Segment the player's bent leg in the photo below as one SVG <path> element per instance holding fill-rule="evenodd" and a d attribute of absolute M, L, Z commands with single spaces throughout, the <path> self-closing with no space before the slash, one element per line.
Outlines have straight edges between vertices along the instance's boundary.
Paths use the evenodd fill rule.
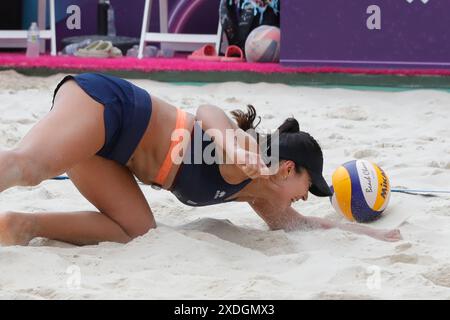
<path fill-rule="evenodd" d="M 79 164 L 71 169 L 67 172 L 72 181 L 84 197 L 88 200 L 103 214 L 107 216 L 121 227 L 129 237 L 134 238 L 142 235 L 146 233 L 152 228 L 157 226 L 150 207 L 135 178 L 128 168 L 113 161 L 97 156 L 95 156 L 89 160 Z"/>

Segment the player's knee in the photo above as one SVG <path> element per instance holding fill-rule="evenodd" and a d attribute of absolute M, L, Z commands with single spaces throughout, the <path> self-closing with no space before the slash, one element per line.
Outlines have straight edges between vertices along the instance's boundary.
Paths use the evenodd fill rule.
<path fill-rule="evenodd" d="M 152 229 L 156 228 L 156 224 L 154 220 L 150 219 L 144 223 L 136 224 L 135 226 L 127 228 L 126 233 L 131 237 L 129 238 L 134 239 L 140 236 L 142 236 L 146 234 Z"/>

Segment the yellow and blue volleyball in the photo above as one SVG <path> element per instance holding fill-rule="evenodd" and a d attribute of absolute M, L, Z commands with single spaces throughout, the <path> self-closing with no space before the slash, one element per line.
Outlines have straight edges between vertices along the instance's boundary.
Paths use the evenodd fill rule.
<path fill-rule="evenodd" d="M 333 193 L 331 197 L 331 202 L 336 211 L 351 221 L 364 222 L 370 222 L 379 218 L 387 207 L 390 197 L 390 186 L 388 177 L 385 173 L 378 165 L 366 160 L 354 160 L 345 163 L 335 170 L 332 176 L 332 184 L 331 188 Z"/>

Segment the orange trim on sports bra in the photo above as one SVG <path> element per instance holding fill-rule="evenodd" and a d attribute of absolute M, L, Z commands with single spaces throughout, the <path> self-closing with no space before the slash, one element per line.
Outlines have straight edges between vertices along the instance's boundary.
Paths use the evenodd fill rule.
<path fill-rule="evenodd" d="M 182 134 L 176 139 L 171 141 L 170 147 L 154 181 L 153 186 L 157 189 L 161 188 L 164 184 L 171 169 L 174 163 L 171 158 L 172 151 L 182 140 Z M 186 112 L 177 107 L 177 116 L 176 121 L 175 130 L 180 129 L 186 129 L 186 121 L 187 117 Z"/>

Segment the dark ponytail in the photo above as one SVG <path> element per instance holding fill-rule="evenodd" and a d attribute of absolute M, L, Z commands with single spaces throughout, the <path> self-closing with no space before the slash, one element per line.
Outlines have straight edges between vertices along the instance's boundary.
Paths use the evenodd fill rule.
<path fill-rule="evenodd" d="M 278 130 L 280 134 L 283 133 L 296 133 L 300 131 L 300 127 L 298 121 L 294 118 L 293 117 L 286 119 L 283 123 L 283 124 L 278 127 Z"/>
<path fill-rule="evenodd" d="M 262 117 L 258 116 L 259 120 L 255 126 L 254 122 L 257 116 L 255 108 L 251 105 L 247 105 L 247 111 L 246 113 L 239 109 L 231 111 L 232 116 L 236 120 L 237 124 L 242 130 L 246 131 L 250 129 L 255 129 L 259 125 Z M 295 118 L 291 117 L 286 119 L 278 128 L 279 133 L 295 133 L 300 131 L 300 127 L 298 122 Z"/>
<path fill-rule="evenodd" d="M 241 110 L 235 110 L 231 111 L 232 117 L 236 120 L 238 125 L 242 130 L 246 131 L 250 129 L 254 129 L 259 125 L 261 121 L 261 117 L 259 116 L 258 115 L 259 121 L 256 125 L 254 125 L 254 121 L 256 118 L 256 112 L 255 108 L 251 105 L 247 105 L 247 113 L 246 113 Z"/>
<path fill-rule="evenodd" d="M 255 108 L 251 105 L 247 105 L 247 114 L 241 110 L 235 110 L 231 111 L 232 117 L 236 120 L 238 125 L 242 130 L 246 131 L 251 129 L 255 129 L 261 122 L 261 117 L 258 116 L 259 120 L 256 126 L 253 123 L 257 116 Z M 285 120 L 278 128 L 278 133 L 281 135 L 291 133 L 300 133 L 300 126 L 298 121 L 295 118 L 291 117 Z M 259 145 L 262 139 L 267 147 L 268 147 L 265 151 L 267 157 L 271 157 L 271 152 L 270 148 L 272 136 L 271 134 L 261 135 L 256 131 L 256 138 Z M 296 163 L 295 166 L 295 170 L 298 174 L 303 172 L 303 167 Z M 316 141 L 311 137 L 312 142 L 316 148 L 320 148 Z"/>

